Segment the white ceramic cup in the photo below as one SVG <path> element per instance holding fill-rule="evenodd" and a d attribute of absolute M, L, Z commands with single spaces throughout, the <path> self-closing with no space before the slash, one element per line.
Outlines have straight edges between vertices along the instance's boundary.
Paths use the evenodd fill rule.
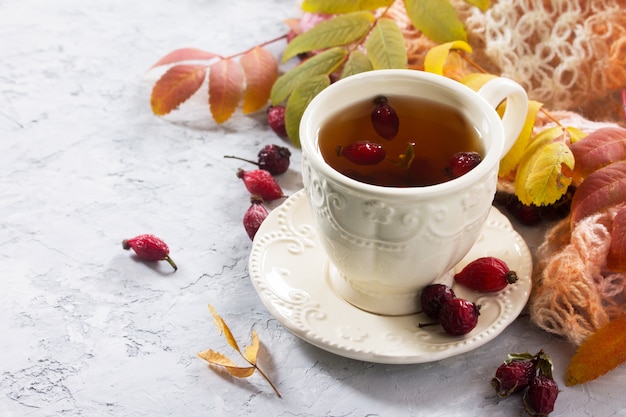
<path fill-rule="evenodd" d="M 489 213 L 496 190 L 499 161 L 512 146 L 523 126 L 527 112 L 527 95 L 521 86 L 506 78 L 494 78 L 476 92 L 458 82 L 445 77 L 415 70 L 376 70 L 348 77 L 333 84 L 317 95 L 307 107 L 300 125 L 303 183 L 323 247 L 329 259 L 328 276 L 335 291 L 348 302 L 366 311 L 386 315 L 401 315 L 414 313 L 420 309 L 419 295 L 423 287 L 441 278 L 465 256 L 474 244 Z M 318 145 L 319 127 L 352 104 L 379 96 L 407 95 L 425 98 L 451 106 L 459 110 L 480 135 L 484 152 L 481 163 L 464 176 L 436 185 L 404 188 L 377 186 L 357 181 L 340 173 L 325 162 Z M 506 98 L 506 109 L 502 120 L 494 109 Z"/>

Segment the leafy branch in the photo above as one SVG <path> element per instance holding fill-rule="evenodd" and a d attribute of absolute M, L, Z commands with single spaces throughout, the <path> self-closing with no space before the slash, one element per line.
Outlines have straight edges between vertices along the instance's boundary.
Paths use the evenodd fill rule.
<path fill-rule="evenodd" d="M 239 346 L 231 331 L 225 322 L 212 306 L 208 305 L 214 319 L 214 323 L 221 335 L 223 333 L 228 343 L 250 366 L 239 366 L 234 362 L 223 354 L 219 352 L 209 349 L 198 353 L 199 357 L 207 361 L 210 365 L 218 367 L 224 370 L 234 377 L 241 378 L 246 378 L 252 376 L 256 370 L 268 382 L 278 397 L 282 397 L 273 383 L 257 364 L 257 359 L 260 346 L 260 342 L 256 331 L 251 332 L 252 343 L 242 351 Z"/>

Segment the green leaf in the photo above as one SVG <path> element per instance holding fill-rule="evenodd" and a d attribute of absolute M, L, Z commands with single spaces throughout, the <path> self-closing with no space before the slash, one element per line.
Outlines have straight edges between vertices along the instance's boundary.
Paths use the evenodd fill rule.
<path fill-rule="evenodd" d="M 302 3 L 302 10 L 306 12 L 317 13 L 334 14 L 347 13 L 356 11 L 371 10 L 383 7 L 387 7 L 393 4 L 394 0 L 304 0 Z"/>
<path fill-rule="evenodd" d="M 373 69 L 372 65 L 367 56 L 361 51 L 356 50 L 351 52 L 346 63 L 345 64 L 341 74 L 341 79 L 360 73 L 369 71 Z"/>
<path fill-rule="evenodd" d="M 347 55 L 347 51 L 343 48 L 339 47 L 335 47 L 321 53 L 310 58 L 291 70 L 279 77 L 273 85 L 270 98 L 272 105 L 278 105 L 288 98 L 291 93 L 295 89 L 303 82 L 313 77 L 320 75 L 327 75 L 335 71 L 341 64 Z"/>
<path fill-rule="evenodd" d="M 430 39 L 438 43 L 442 43 L 460 40 L 467 42 L 467 34 L 462 23 L 458 17 L 454 8 L 451 4 L 449 0 L 405 0 L 405 6 L 409 17 L 414 26 Z"/>
<path fill-rule="evenodd" d="M 491 1 L 489 0 L 466 0 L 467 3 L 471 5 L 475 6 L 481 10 L 482 11 L 486 11 L 491 5 Z"/>
<path fill-rule="evenodd" d="M 285 62 L 301 53 L 316 50 L 326 49 L 332 47 L 346 45 L 356 41 L 363 37 L 367 33 L 375 19 L 374 15 L 369 12 L 362 11 L 344 15 L 340 15 L 328 20 L 321 22 L 306 32 L 294 38 L 287 46 L 282 57 L 282 61 Z"/>
<path fill-rule="evenodd" d="M 374 69 L 389 69 L 393 68 L 402 69 L 407 68 L 407 52 L 404 38 L 400 29 L 392 19 L 386 18 L 380 18 L 365 42 L 366 51 Z"/>
<path fill-rule="evenodd" d="M 288 100 L 285 111 L 285 123 L 288 136 L 296 146 L 300 146 L 299 130 L 300 122 L 306 108 L 312 99 L 320 92 L 330 85 L 330 78 L 326 75 L 318 75 L 313 77 L 308 78 L 293 91 Z"/>

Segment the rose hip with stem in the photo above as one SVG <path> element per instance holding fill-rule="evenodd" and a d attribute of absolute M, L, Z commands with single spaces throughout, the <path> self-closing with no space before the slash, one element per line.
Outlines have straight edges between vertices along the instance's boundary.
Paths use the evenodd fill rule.
<path fill-rule="evenodd" d="M 165 260 L 173 267 L 176 272 L 177 266 L 169 255 L 169 249 L 167 245 L 164 241 L 153 235 L 149 234 L 143 234 L 130 239 L 126 239 L 122 241 L 122 245 L 125 250 L 133 249 L 137 256 L 148 261 L 158 261 Z"/>
<path fill-rule="evenodd" d="M 268 171 L 260 169 L 247 171 L 243 169 L 239 169 L 237 172 L 237 177 L 242 179 L 245 186 L 252 195 L 258 195 L 266 201 L 272 201 L 281 198 L 285 196 L 281 188 L 272 175 Z"/>
<path fill-rule="evenodd" d="M 224 158 L 229 158 L 236 159 L 256 165 L 261 169 L 263 169 L 269 172 L 273 175 L 278 175 L 286 172 L 290 164 L 290 159 L 291 153 L 288 148 L 274 144 L 270 144 L 263 147 L 259 152 L 257 156 L 258 160 L 256 162 L 251 160 L 231 155 L 225 155 Z"/>
<path fill-rule="evenodd" d="M 420 296 L 421 306 L 423 312 L 429 317 L 435 320 L 439 319 L 441 308 L 444 302 L 448 301 L 456 297 L 454 291 L 448 286 L 444 284 L 430 284 L 423 289 Z"/>
<path fill-rule="evenodd" d="M 250 199 L 251 205 L 248 209 L 244 215 L 243 220 L 243 224 L 246 231 L 252 241 L 262 223 L 267 217 L 269 213 L 264 204 L 263 200 L 260 196 L 252 195 Z"/>

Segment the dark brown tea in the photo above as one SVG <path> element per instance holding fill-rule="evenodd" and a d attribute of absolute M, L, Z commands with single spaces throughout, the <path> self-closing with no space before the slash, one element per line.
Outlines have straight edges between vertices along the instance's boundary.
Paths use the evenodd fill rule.
<path fill-rule="evenodd" d="M 473 152 L 483 156 L 482 142 L 478 132 L 461 112 L 450 106 L 421 98 L 402 96 L 386 96 L 387 102 L 397 114 L 399 121 L 398 133 L 391 139 L 381 137 L 374 128 L 371 117 L 377 98 L 372 95 L 372 99 L 357 103 L 337 114 L 319 130 L 319 146 L 323 157 L 329 165 L 341 173 L 359 181 L 376 185 L 396 187 L 425 186 L 438 184 L 454 178 L 450 165 L 451 158 L 459 152 Z M 384 149 L 385 157 L 381 162 L 355 163 L 340 152 L 354 142 L 370 142 Z M 355 152 L 363 151 L 357 148 Z"/>

